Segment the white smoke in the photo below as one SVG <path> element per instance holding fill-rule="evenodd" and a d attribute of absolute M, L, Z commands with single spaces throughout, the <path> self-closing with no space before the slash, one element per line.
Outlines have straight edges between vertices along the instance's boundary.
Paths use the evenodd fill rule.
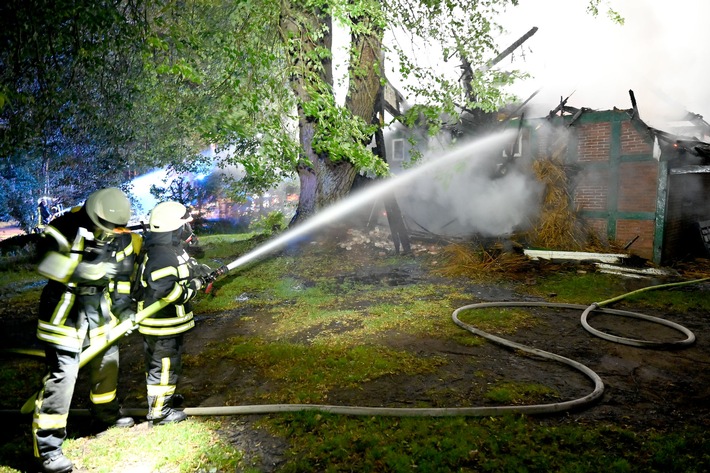
<path fill-rule="evenodd" d="M 659 127 L 675 114 L 690 111 L 710 119 L 710 88 L 707 84 L 709 64 L 702 50 L 710 43 L 710 29 L 706 26 L 710 11 L 710 3 L 702 0 L 629 0 L 608 2 L 625 18 L 625 25 L 619 25 L 602 15 L 596 18 L 585 12 L 586 2 L 582 0 L 521 0 L 519 7 L 512 8 L 499 20 L 510 33 L 500 39 L 499 45 L 502 50 L 535 25 L 539 28 L 536 34 L 527 40 L 521 49 L 498 66 L 504 69 L 519 69 L 531 73 L 533 77 L 515 86 L 513 91 L 524 100 L 536 90 L 541 89 L 531 103 L 535 105 L 539 116 L 545 115 L 559 103 L 560 97 L 571 95 L 568 105 L 602 110 L 631 108 L 629 90 L 634 90 L 641 118 L 650 124 Z"/>
<path fill-rule="evenodd" d="M 540 183 L 534 179 L 531 173 L 520 172 L 518 166 L 510 166 L 509 171 L 501 174 L 498 165 L 503 162 L 500 150 L 476 153 L 465 160 L 438 170 L 434 173 L 428 173 L 398 192 L 398 200 L 413 230 L 424 230 L 438 235 L 465 236 L 476 234 L 487 236 L 504 236 L 527 227 L 537 214 L 540 204 Z M 430 155 L 429 160 L 437 160 L 443 152 Z"/>

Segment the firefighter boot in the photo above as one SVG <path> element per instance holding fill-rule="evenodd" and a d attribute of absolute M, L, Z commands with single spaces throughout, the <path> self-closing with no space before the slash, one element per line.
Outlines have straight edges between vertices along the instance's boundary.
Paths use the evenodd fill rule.
<path fill-rule="evenodd" d="M 153 425 L 165 425 L 165 424 L 181 422 L 187 418 L 187 414 L 182 411 L 176 410 L 169 407 L 169 412 L 164 418 L 158 419 L 153 420 Z"/>
<path fill-rule="evenodd" d="M 175 410 L 172 406 L 173 403 L 172 396 L 148 396 L 148 401 L 149 409 L 147 419 L 152 422 L 153 425 L 163 425 L 171 423 L 181 422 L 187 418 L 187 415 L 182 411 Z"/>
<path fill-rule="evenodd" d="M 92 415 L 93 425 L 94 429 L 101 431 L 108 429 L 109 427 L 124 428 L 129 428 L 135 426 L 134 418 L 121 415 L 119 404 L 115 401 L 104 404 L 93 404 L 90 410 Z"/>
<path fill-rule="evenodd" d="M 73 463 L 60 451 L 59 453 L 52 456 L 43 458 L 42 461 L 42 471 L 46 473 L 70 473 L 73 469 Z"/>

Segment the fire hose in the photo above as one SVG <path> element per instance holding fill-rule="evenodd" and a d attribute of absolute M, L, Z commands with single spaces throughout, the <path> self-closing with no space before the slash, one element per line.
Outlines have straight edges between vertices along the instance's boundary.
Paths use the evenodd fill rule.
<path fill-rule="evenodd" d="M 504 347 L 534 355 L 569 366 L 580 372 L 592 381 L 593 389 L 589 394 L 573 400 L 552 403 L 516 406 L 495 406 L 432 408 L 401 408 L 308 404 L 274 404 L 206 407 L 188 407 L 181 409 L 187 414 L 193 416 L 217 416 L 279 413 L 305 411 L 318 411 L 331 414 L 411 417 L 476 416 L 494 416 L 506 414 L 524 414 L 531 415 L 548 414 L 571 411 L 593 403 L 603 395 L 604 385 L 600 376 L 590 368 L 574 360 L 549 352 L 508 340 L 486 332 L 460 320 L 459 315 L 465 311 L 494 307 L 549 307 L 567 309 L 583 310 L 582 323 L 585 329 L 594 335 L 617 343 L 646 348 L 677 348 L 692 345 L 695 341 L 695 335 L 683 326 L 660 318 L 634 312 L 604 308 L 604 306 L 643 291 L 698 283 L 710 279 L 704 278 L 697 280 L 652 286 L 587 306 L 579 304 L 537 302 L 494 302 L 470 304 L 457 308 L 451 316 L 455 324 L 472 333 Z M 639 319 L 663 325 L 682 333 L 686 338 L 678 341 L 658 342 L 631 339 L 609 335 L 591 327 L 587 319 L 593 313 L 614 315 Z M 122 408 L 122 414 L 129 416 L 145 416 L 148 409 L 134 408 Z M 136 315 L 142 319 L 160 309 L 158 301 Z M 229 265 L 220 268 L 212 273 L 215 279 L 229 271 Z M 69 412 L 74 415 L 90 415 L 87 409 L 73 409 Z M 132 327 L 122 327 L 127 321 L 118 326 L 126 329 L 123 334 L 116 330 L 116 338 L 108 344 L 114 342 Z M 35 398 L 31 398 L 23 407 L 22 414 L 29 403 L 31 408 Z M 90 358 L 82 353 L 83 366 Z M 94 355 L 103 349 L 96 347 Z M 0 411 L 0 413 L 11 413 L 11 411 Z"/>

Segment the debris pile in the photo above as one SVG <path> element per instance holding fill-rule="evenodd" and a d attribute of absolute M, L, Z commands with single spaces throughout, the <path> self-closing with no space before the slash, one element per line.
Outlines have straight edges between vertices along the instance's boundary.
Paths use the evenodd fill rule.
<path fill-rule="evenodd" d="M 443 256 L 444 262 L 440 270 L 441 275 L 452 277 L 464 276 L 474 278 L 479 275 L 496 273 L 512 276 L 516 274 L 523 275 L 531 271 L 537 264 L 518 251 L 512 251 L 500 244 L 488 246 L 468 244 L 452 244 L 443 248 Z"/>
<path fill-rule="evenodd" d="M 370 248 L 375 248 L 380 250 L 380 256 L 385 256 L 389 254 L 393 254 L 395 250 L 389 229 L 381 226 L 376 226 L 372 228 L 366 229 L 349 228 L 345 231 L 345 235 L 337 244 L 337 246 L 348 251 L 355 249 Z M 423 243 L 411 242 L 411 247 L 413 255 L 424 254 L 437 255 L 441 250 L 440 245 L 431 243 Z"/>

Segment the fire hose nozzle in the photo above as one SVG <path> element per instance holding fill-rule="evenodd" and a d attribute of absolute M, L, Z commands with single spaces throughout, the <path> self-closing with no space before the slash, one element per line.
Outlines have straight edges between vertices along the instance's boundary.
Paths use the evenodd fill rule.
<path fill-rule="evenodd" d="M 204 282 L 206 283 L 206 287 L 205 292 L 210 294 L 212 291 L 212 283 L 219 277 L 227 273 L 229 270 L 227 266 L 223 265 L 206 276 L 204 278 Z"/>
<path fill-rule="evenodd" d="M 208 274 L 204 276 L 203 275 L 203 280 L 208 283 L 212 282 L 218 278 L 219 277 L 226 273 L 226 266 L 223 266 L 219 268 L 214 270 Z"/>
<path fill-rule="evenodd" d="M 229 271 L 228 267 L 225 265 L 223 265 L 209 274 L 208 279 L 209 277 L 209 281 L 213 281 L 219 277 L 220 277 L 225 274 Z"/>

